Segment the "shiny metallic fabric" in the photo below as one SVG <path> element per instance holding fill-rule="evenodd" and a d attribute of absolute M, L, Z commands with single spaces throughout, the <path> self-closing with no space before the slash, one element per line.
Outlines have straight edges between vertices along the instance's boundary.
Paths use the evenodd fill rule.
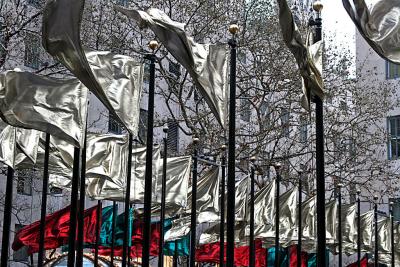
<path fill-rule="evenodd" d="M 337 225 L 338 227 L 337 221 L 338 203 L 334 200 L 326 204 L 325 208 L 326 226 L 326 243 L 329 244 L 333 244 L 336 242 L 337 236 Z"/>
<path fill-rule="evenodd" d="M 48 0 L 44 8 L 42 36 L 43 45 L 46 51 L 67 67 L 88 89 L 94 93 L 97 97 L 108 109 L 113 114 L 117 117 L 133 135 L 137 136 L 139 110 L 138 101 L 140 99 L 143 74 L 143 65 L 135 62 L 132 58 L 126 56 L 116 55 L 106 52 L 85 52 L 82 46 L 80 38 L 80 30 L 82 15 L 84 7 L 84 0 Z"/>
<path fill-rule="evenodd" d="M 165 242 L 172 241 L 179 239 L 189 234 L 190 230 L 190 216 L 186 216 L 178 219 L 173 220 L 171 229 L 168 230 L 165 234 L 164 238 Z"/>
<path fill-rule="evenodd" d="M 342 0 L 344 7 L 353 21 L 360 33 L 373 49 L 382 57 L 396 64 L 400 64 L 400 2 L 397 0 L 346 0 Z"/>
<path fill-rule="evenodd" d="M 11 125 L 18 127 L 42 131 L 67 141 L 76 146 L 82 146 L 86 122 L 88 92 L 81 82 L 75 79 L 58 79 L 41 76 L 32 73 L 19 71 L 7 71 L 0 74 L 0 114 L 4 121 Z"/>
<path fill-rule="evenodd" d="M 219 188 L 220 184 L 219 167 L 217 166 L 213 166 L 202 175 L 198 181 L 197 186 L 197 194 L 196 207 L 197 219 L 198 223 L 209 222 L 219 222 L 221 218 L 219 214 Z M 190 186 L 188 196 L 188 203 L 186 213 L 191 213 L 192 190 Z"/>
<path fill-rule="evenodd" d="M 302 224 L 302 238 L 303 242 L 302 249 L 307 252 L 311 252 L 315 250 L 316 236 L 316 196 L 314 196 L 302 203 L 302 212 L 301 216 Z"/>
<path fill-rule="evenodd" d="M 368 252 L 373 251 L 373 243 L 374 215 L 374 211 L 372 210 L 361 215 L 361 250 L 364 252 Z"/>
<path fill-rule="evenodd" d="M 163 11 L 153 8 L 146 10 L 148 11 L 130 10 L 117 6 L 114 8 L 129 17 L 137 21 L 140 27 L 149 27 L 168 50 L 175 58 L 175 59 L 187 69 L 200 92 L 221 125 L 225 128 L 227 114 L 228 78 L 228 59 L 229 51 L 227 45 L 198 44 L 190 37 L 186 34 L 184 24 L 171 20 Z"/>
<path fill-rule="evenodd" d="M 279 229 L 280 241 L 282 244 L 286 244 L 290 242 L 292 237 L 297 231 L 297 195 L 298 189 L 295 187 L 280 196 L 280 215 L 279 219 L 280 227 Z"/>
<path fill-rule="evenodd" d="M 1 162 L 12 168 L 15 168 L 14 163 L 14 157 L 16 149 L 16 135 L 15 131 L 16 131 L 15 127 L 10 126 L 6 126 L 0 134 L 0 162 Z"/>
<path fill-rule="evenodd" d="M 276 182 L 272 181 L 265 186 L 255 194 L 254 207 L 254 219 L 255 225 L 254 236 L 258 238 L 271 237 L 275 233 L 273 232 L 275 213 L 275 190 Z M 246 228 L 246 235 L 250 234 L 249 224 Z M 249 213 L 247 215 L 247 222 L 250 222 Z"/>
<path fill-rule="evenodd" d="M 357 226 L 357 214 L 356 212 L 357 206 L 356 204 L 352 204 L 350 205 L 343 205 L 342 208 L 342 248 L 345 253 L 350 254 L 354 253 L 357 249 L 357 235 L 358 231 Z M 335 250 L 337 253 L 337 248 Z"/>
<path fill-rule="evenodd" d="M 87 134 L 86 165 L 86 178 L 100 178 L 109 180 L 122 187 L 125 186 L 123 182 L 126 176 L 127 172 L 128 148 L 128 135 L 103 134 Z M 95 193 L 91 191 L 89 195 L 93 195 Z"/>
<path fill-rule="evenodd" d="M 16 128 L 16 140 L 17 150 L 21 150 L 25 156 L 29 158 L 33 163 L 36 163 L 38 151 L 39 141 L 41 134 L 39 131 L 31 129 Z"/>
<path fill-rule="evenodd" d="M 246 177 L 236 182 L 235 187 L 235 221 L 237 222 L 246 220 L 246 214 L 248 207 L 247 208 L 248 203 L 248 199 L 250 180 L 249 176 L 246 176 Z M 225 197 L 225 204 L 227 200 Z"/>
<path fill-rule="evenodd" d="M 391 222 L 390 218 L 386 218 L 379 221 L 378 222 L 378 245 L 379 253 L 385 254 L 386 253 L 391 253 Z"/>
<path fill-rule="evenodd" d="M 166 187 L 166 194 L 165 201 L 166 205 L 173 207 L 179 207 L 183 208 L 187 206 L 188 200 L 188 191 L 189 179 L 191 171 L 192 156 L 183 156 L 181 157 L 177 157 L 167 158 L 167 164 Z M 152 200 L 156 203 L 161 203 L 162 177 L 163 159 L 159 160 L 158 170 L 159 172 L 157 177 L 156 188 L 156 198 Z"/>
<path fill-rule="evenodd" d="M 220 224 L 218 223 L 210 227 L 201 233 L 199 240 L 199 244 L 201 245 L 213 243 L 221 241 L 220 240 Z M 246 222 L 242 221 L 243 222 L 235 222 L 234 231 L 234 235 L 235 245 L 238 246 L 248 244 L 248 239 L 245 237 L 244 232 Z M 227 234 L 226 229 L 227 229 L 225 226 L 225 231 L 224 236 L 226 241 Z"/>
<path fill-rule="evenodd" d="M 321 44 L 317 42 L 314 46 L 308 47 L 304 44 L 300 33 L 295 22 L 291 11 L 286 0 L 277 0 L 279 7 L 279 20 L 284 41 L 296 60 L 304 83 L 304 87 L 306 91 L 303 98 L 302 104 L 304 108 L 309 109 L 310 100 L 312 96 L 317 96 L 323 99 L 324 97 L 323 83 L 322 76 L 319 64 L 322 55 L 320 51 Z"/>

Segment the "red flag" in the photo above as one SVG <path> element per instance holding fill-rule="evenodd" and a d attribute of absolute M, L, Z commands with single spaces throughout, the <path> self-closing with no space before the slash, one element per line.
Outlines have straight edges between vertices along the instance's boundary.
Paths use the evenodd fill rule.
<path fill-rule="evenodd" d="M 196 251 L 196 261 L 200 262 L 219 263 L 220 246 L 219 242 L 215 242 L 217 243 L 206 244 L 199 247 Z M 240 247 L 236 247 L 234 253 L 234 260 L 235 266 L 249 266 L 249 246 L 242 246 Z M 255 240 L 255 267 L 265 267 L 266 255 L 266 249 L 262 248 L 262 240 Z M 226 252 L 225 255 L 225 260 L 226 262 Z M 224 248 L 226 250 L 226 244 Z"/>
<path fill-rule="evenodd" d="M 293 245 L 288 248 L 289 252 L 289 267 L 297 267 L 297 259 L 298 261 L 297 254 L 297 245 Z M 307 267 L 307 253 L 302 251 L 301 254 L 301 266 L 303 267 Z"/>
<path fill-rule="evenodd" d="M 367 267 L 368 265 L 368 259 L 367 255 L 365 256 L 361 259 L 360 266 L 363 267 Z M 353 263 L 347 266 L 348 267 L 358 267 L 358 262 L 354 262 L 356 263 Z"/>
<path fill-rule="evenodd" d="M 69 206 L 45 217 L 45 223 L 46 224 L 45 231 L 45 236 L 44 249 L 54 249 L 68 243 L 69 226 L 70 216 L 70 206 Z M 35 253 L 39 251 L 40 220 L 39 220 L 21 229 L 14 237 L 14 241 L 12 245 L 12 250 L 18 250 L 24 246 L 27 246 L 29 254 Z M 97 216 L 97 206 L 96 206 L 84 211 L 84 242 L 93 243 L 95 242 L 95 231 Z"/>

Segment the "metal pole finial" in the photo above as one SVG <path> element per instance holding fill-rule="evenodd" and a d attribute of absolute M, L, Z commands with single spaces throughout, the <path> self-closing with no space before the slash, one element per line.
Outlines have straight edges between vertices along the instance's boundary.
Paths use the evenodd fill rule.
<path fill-rule="evenodd" d="M 317 1 L 314 2 L 312 6 L 314 11 L 318 12 L 319 13 L 321 12 L 323 8 L 323 4 L 322 1 L 317 0 Z"/>
<path fill-rule="evenodd" d="M 239 26 L 235 23 L 234 23 L 230 25 L 228 31 L 229 29 L 229 31 L 232 35 L 236 35 L 239 31 Z"/>
<path fill-rule="evenodd" d="M 193 140 L 192 140 L 194 145 L 198 144 L 200 140 L 199 139 L 198 137 L 194 137 Z"/>
<path fill-rule="evenodd" d="M 169 128 L 168 127 L 166 124 L 163 128 L 163 131 L 164 133 L 168 133 Z"/>
<path fill-rule="evenodd" d="M 158 42 L 155 40 L 153 40 L 149 42 L 148 47 L 153 51 L 155 51 L 159 46 Z"/>
<path fill-rule="evenodd" d="M 378 196 L 376 195 L 375 194 L 373 198 L 375 202 L 376 201 L 378 200 Z"/>
<path fill-rule="evenodd" d="M 251 157 L 250 158 L 250 163 L 251 161 L 254 165 L 255 160 L 256 162 L 256 158 L 257 157 L 253 156 Z"/>

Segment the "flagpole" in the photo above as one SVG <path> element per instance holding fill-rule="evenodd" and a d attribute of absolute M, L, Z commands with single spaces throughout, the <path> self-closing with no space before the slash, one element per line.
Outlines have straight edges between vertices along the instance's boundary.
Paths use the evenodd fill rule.
<path fill-rule="evenodd" d="M 117 205 L 116 201 L 113 201 L 113 210 L 112 225 L 111 242 L 111 260 L 110 265 L 113 266 L 114 266 L 114 258 L 115 240 L 115 233 L 116 227 L 117 209 Z"/>
<path fill-rule="evenodd" d="M 394 219 L 393 202 L 390 202 L 389 205 L 390 222 L 391 224 L 391 241 L 390 239 L 391 245 L 391 266 L 395 266 L 395 251 L 394 234 Z"/>
<path fill-rule="evenodd" d="M 74 147 L 74 155 L 73 170 L 72 179 L 71 194 L 70 217 L 69 231 L 68 246 L 68 267 L 75 267 L 75 251 L 77 220 L 78 193 L 79 182 L 80 156 L 80 147 Z"/>
<path fill-rule="evenodd" d="M 197 175 L 198 155 L 198 151 L 197 147 L 199 140 L 196 136 L 193 140 L 194 151 L 193 160 L 192 184 L 192 190 L 191 209 L 191 213 L 190 236 L 190 248 L 189 267 L 195 267 L 195 259 L 196 239 L 196 228 L 197 220 L 196 216 L 197 206 Z"/>
<path fill-rule="evenodd" d="M 1 267 L 7 267 L 8 265 L 9 254 L 8 256 L 9 249 L 9 239 L 11 230 L 10 228 L 11 224 L 12 204 L 13 190 L 14 170 L 12 167 L 8 166 L 7 171 L 6 192 L 4 209 L 3 222 L 2 248 L 1 253 Z"/>
<path fill-rule="evenodd" d="M 98 253 L 100 234 L 100 227 L 101 227 L 100 223 L 102 212 L 102 201 L 100 200 L 99 199 L 97 205 L 97 210 L 96 227 L 96 237 L 95 250 L 94 265 L 97 266 L 98 266 Z"/>
<path fill-rule="evenodd" d="M 298 236 L 297 255 L 297 267 L 302 267 L 301 251 L 302 249 L 302 217 L 301 219 L 302 211 L 302 172 L 299 172 L 299 178 L 298 185 L 299 183 L 298 194 L 299 192 L 298 201 Z"/>
<path fill-rule="evenodd" d="M 342 267 L 342 213 L 341 215 L 342 207 L 342 197 L 341 192 L 342 184 L 340 183 L 337 185 L 338 189 L 338 240 L 339 244 L 338 248 L 339 252 L 339 258 L 338 267 Z"/>
<path fill-rule="evenodd" d="M 378 198 L 375 194 L 374 199 L 374 221 L 375 227 L 374 232 L 375 236 L 374 255 L 374 266 L 377 267 L 378 267 L 379 263 L 379 257 L 378 252 L 379 254 L 378 243 L 378 206 L 377 202 Z"/>
<path fill-rule="evenodd" d="M 279 267 L 280 265 L 280 254 L 279 250 L 280 234 L 279 236 L 280 230 L 280 226 L 279 228 L 280 220 L 280 198 L 279 200 L 280 194 L 280 170 L 281 166 L 280 163 L 276 163 L 274 166 L 276 173 L 276 186 L 275 215 L 275 263 L 274 267 Z"/>
<path fill-rule="evenodd" d="M 86 183 L 85 185 L 86 179 L 85 180 L 86 172 L 86 142 L 87 134 L 85 126 L 85 131 L 84 142 L 81 157 L 81 163 L 80 186 L 79 206 L 78 213 L 78 233 L 77 242 L 76 265 L 78 267 L 83 267 L 83 260 L 84 238 L 84 217 L 85 205 Z"/>
<path fill-rule="evenodd" d="M 126 189 L 124 213 L 124 223 L 125 229 L 123 237 L 123 244 L 122 263 L 122 267 L 126 267 L 127 251 L 128 243 L 131 238 L 129 229 L 130 222 L 130 208 L 129 204 L 130 204 L 131 182 L 132 160 L 133 139 L 133 135 L 129 132 L 128 149 L 128 161 L 127 168 Z M 114 213 L 113 214 L 113 220 L 115 216 L 116 217 Z"/>
<path fill-rule="evenodd" d="M 149 47 L 152 51 L 152 53 L 148 54 L 144 57 L 150 61 L 150 77 L 149 82 L 148 113 L 147 138 L 146 142 L 147 146 L 146 153 L 145 181 L 144 204 L 144 223 L 143 238 L 142 265 L 144 267 L 149 267 L 150 245 L 151 217 L 152 178 L 153 140 L 153 132 L 154 110 L 155 76 L 155 63 L 156 57 L 154 53 L 158 46 L 158 42 L 154 41 L 149 42 Z M 125 267 L 125 265 L 121 266 Z"/>
<path fill-rule="evenodd" d="M 249 258 L 250 256 L 249 262 L 249 266 L 255 266 L 255 254 L 254 233 L 254 209 L 255 179 L 255 164 L 256 158 L 251 156 L 250 160 L 251 164 L 251 170 L 250 178 L 251 182 L 250 187 L 250 238 L 249 243 L 250 241 L 249 252 Z"/>
<path fill-rule="evenodd" d="M 162 180 L 161 197 L 161 201 L 160 222 L 160 233 L 159 248 L 159 252 L 158 267 L 163 267 L 164 265 L 164 255 L 163 251 L 164 241 L 164 232 L 165 210 L 166 188 L 167 163 L 168 149 L 167 141 L 168 131 L 168 127 L 164 125 L 163 130 L 164 134 L 163 141 L 164 148 L 163 159 L 163 173 Z"/>
<path fill-rule="evenodd" d="M 358 267 L 361 267 L 361 206 L 360 195 L 361 191 L 359 190 L 357 190 L 357 214 L 358 212 L 357 221 L 357 259 Z"/>
<path fill-rule="evenodd" d="M 128 266 L 130 266 L 131 258 L 131 244 L 128 243 Z M 130 231 L 129 231 L 131 234 L 132 237 L 134 222 L 134 221 L 132 218 L 130 225 Z M 132 211 L 133 205 L 131 202 L 130 207 L 130 212 Z"/>
<path fill-rule="evenodd" d="M 316 144 L 316 196 L 317 230 L 317 266 L 326 266 L 326 232 L 325 209 L 325 173 L 324 142 L 323 100 L 319 96 L 315 96 L 314 101 L 316 106 L 315 110 Z M 319 42 L 322 38 L 322 23 L 321 12 L 323 5 L 321 1 L 317 1 L 313 3 L 313 10 L 317 12 L 317 17 L 312 23 L 316 28 L 314 42 Z"/>
<path fill-rule="evenodd" d="M 221 163 L 221 174 L 220 205 L 220 257 L 220 262 L 219 260 L 220 267 L 224 267 L 225 259 L 224 255 L 225 245 L 225 193 L 226 187 L 225 189 L 226 163 L 226 145 L 222 145 L 221 148 L 222 152 Z"/>
<path fill-rule="evenodd" d="M 43 176 L 42 193 L 41 210 L 40 227 L 39 240 L 38 265 L 38 267 L 42 267 L 43 265 L 44 248 L 45 234 L 45 223 L 47 208 L 47 196 L 49 176 L 48 168 L 49 164 L 49 158 L 50 138 L 50 134 L 46 132 L 45 147 L 44 163 Z"/>
<path fill-rule="evenodd" d="M 237 33 L 239 32 L 239 27 L 235 24 L 229 25 L 229 31 L 232 35 L 232 37 L 228 42 L 231 48 L 230 55 L 231 56 L 230 63 L 230 88 L 229 111 L 229 125 L 228 148 L 228 166 L 227 189 L 227 242 L 226 259 L 227 257 L 226 266 L 229 267 L 234 267 L 234 237 L 235 215 L 235 184 L 236 180 L 235 171 L 235 149 L 236 141 L 235 143 L 236 119 L 236 52 L 237 42 L 235 38 Z"/>
<path fill-rule="evenodd" d="M 178 261 L 177 246 L 177 240 L 175 240 L 174 243 L 175 244 L 174 247 L 175 249 L 173 259 L 173 267 L 178 267 Z"/>

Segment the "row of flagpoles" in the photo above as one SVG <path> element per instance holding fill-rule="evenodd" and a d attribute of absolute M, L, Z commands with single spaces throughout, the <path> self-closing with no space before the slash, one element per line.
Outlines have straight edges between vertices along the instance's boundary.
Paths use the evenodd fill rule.
<path fill-rule="evenodd" d="M 267 248 L 274 244 L 274 251 L 280 251 L 282 247 L 297 245 L 297 259 L 302 258 L 302 252 L 312 253 L 316 247 L 316 197 L 314 196 L 302 202 L 300 188 L 293 188 L 283 194 L 277 194 L 279 179 L 273 181 L 260 189 L 253 197 L 248 188 L 253 186 L 254 171 L 247 177 L 237 183 L 236 188 L 237 195 L 236 204 L 235 248 L 248 247 L 240 254 L 246 253 L 247 262 L 244 266 L 262 266 L 268 262 L 268 254 L 262 259 L 259 253 L 260 243 Z M 225 263 L 219 257 L 225 249 L 225 242 L 220 243 L 220 221 L 222 203 L 218 202 L 219 189 L 223 188 L 218 179 L 218 168 L 210 168 L 198 181 L 197 188 L 201 194 L 196 199 L 197 206 L 194 232 L 192 228 L 191 209 L 189 204 L 185 207 L 179 207 L 187 211 L 168 213 L 168 220 L 161 218 L 156 227 L 153 222 L 151 228 L 151 256 L 159 256 L 159 265 L 162 265 L 163 251 L 155 248 L 170 247 L 173 242 L 184 244 L 184 255 L 194 255 L 197 262 Z M 400 224 L 394 222 L 392 208 L 389 216 L 378 221 L 377 202 L 374 203 L 374 209 L 361 214 L 359 196 L 356 203 L 346 205 L 342 207 L 340 193 L 337 200 L 325 204 L 327 229 L 326 233 L 328 246 L 332 253 L 339 255 L 340 266 L 342 253 L 351 254 L 357 253 L 358 260 L 361 261 L 361 251 L 374 254 L 375 263 L 382 262 L 393 265 L 400 260 L 400 252 L 398 248 Z M 101 204 L 84 211 L 84 243 L 98 250 L 95 253 L 97 259 L 99 245 L 102 255 L 111 255 L 111 262 L 114 256 L 122 256 L 121 247 L 124 231 L 124 218 L 133 216 L 132 209 L 129 216 L 117 215 L 115 201 L 113 206 L 103 208 L 101 221 L 98 214 Z M 70 206 L 46 217 L 46 249 L 53 249 L 65 245 L 69 230 L 68 223 Z M 16 234 L 12 248 L 17 250 L 26 245 L 31 253 L 37 252 L 40 247 L 38 233 L 43 224 L 39 221 L 22 229 Z M 141 212 L 136 211 L 133 230 L 129 223 L 129 242 L 135 242 L 136 245 L 129 244 L 136 258 L 140 258 L 138 247 L 142 247 L 143 235 L 142 231 L 143 221 Z M 189 241 L 192 234 L 196 238 L 196 227 L 202 224 L 203 231 L 199 237 L 199 245 L 189 249 Z M 119 250 L 114 254 L 115 243 L 119 243 Z M 275 259 L 279 264 L 282 260 L 276 253 Z M 193 200 L 193 194 L 189 193 L 188 200 Z M 251 206 L 256 211 L 257 217 L 251 210 Z M 172 206 L 171 200 L 164 204 Z M 114 239 L 117 232 L 119 242 Z M 275 212 L 276 207 L 281 213 Z M 165 242 L 162 238 L 165 232 Z M 203 202 L 208 198 L 210 202 Z M 120 227 L 116 231 L 116 224 Z M 209 248 L 213 248 L 213 254 Z"/>
<path fill-rule="evenodd" d="M 39 134 L 22 128 L 42 131 L 46 133 L 44 145 L 42 205 L 38 264 L 43 267 L 47 187 L 52 167 L 56 168 L 55 174 L 71 178 L 71 204 L 68 243 L 68 266 L 75 266 L 76 228 L 78 235 L 76 265 L 82 266 L 83 233 L 83 215 L 84 201 L 89 149 L 88 142 L 90 137 L 86 133 L 87 109 L 87 89 L 91 91 L 125 127 L 129 133 L 126 141 L 127 155 L 120 156 L 117 173 L 126 175 L 114 176 L 107 172 L 94 178 L 98 186 L 109 178 L 115 183 L 114 177 L 126 177 L 126 182 L 116 188 L 125 188 L 125 214 L 128 214 L 131 201 L 130 183 L 140 176 L 132 176 L 133 143 L 137 131 L 143 72 L 143 65 L 126 56 L 98 51 L 84 51 L 80 38 L 80 26 L 84 5 L 84 0 L 48 0 L 45 5 L 43 19 L 43 47 L 75 75 L 77 79 L 55 79 L 16 70 L 1 73 L 2 94 L 0 98 L 0 114 L 5 122 L 17 128 L 9 128 L 1 134 L 10 142 L 2 142 L 3 161 L 8 165 L 1 262 L 1 267 L 7 266 L 12 200 L 12 183 L 14 171 L 20 165 L 31 166 L 37 163 L 37 152 L 29 145 L 36 144 L 28 138 L 39 140 Z M 149 27 L 172 55 L 187 69 L 220 124 L 224 129 L 227 111 L 228 61 L 229 49 L 224 45 L 204 45 L 196 43 L 186 35 L 183 24 L 173 21 L 160 10 L 152 9 L 147 11 L 127 10 L 116 6 L 117 10 L 134 19 L 142 26 Z M 278 0 L 280 11 L 280 22 L 284 40 L 298 63 L 304 83 L 305 99 L 304 106 L 309 107 L 312 97 L 316 103 L 316 122 L 317 194 L 316 199 L 317 241 L 317 266 L 325 266 L 326 232 L 325 213 L 323 115 L 322 110 L 323 86 L 319 61 L 321 53 L 304 44 L 285 0 Z M 235 195 L 235 146 L 236 36 L 239 28 L 232 24 L 230 31 L 233 37 L 230 41 L 230 86 L 227 190 L 226 225 L 226 263 L 229 267 L 234 265 L 235 244 Z M 157 43 L 152 41 L 149 46 L 153 51 L 144 58 L 150 62 L 150 74 L 148 112 L 147 144 L 142 158 L 138 157 L 144 165 L 143 177 L 144 185 L 142 202 L 144 206 L 144 218 L 142 266 L 149 267 L 151 218 L 153 179 L 153 133 L 155 66 Z M 359 16 L 361 10 L 370 12 L 363 1 L 351 4 L 344 0 L 344 6 L 364 37 L 380 55 L 394 62 L 400 61 L 393 44 L 386 41 L 393 36 L 375 37 L 384 34 L 387 28 L 396 27 L 384 21 L 388 19 L 372 12 L 369 16 Z M 190 267 L 194 266 L 195 231 L 196 221 L 197 168 L 198 158 L 195 152 L 192 194 L 191 243 Z M 124 231 L 122 267 L 126 266 L 129 232 Z M 316 41 L 321 40 L 321 19 L 319 15 L 313 24 L 316 28 Z M 396 4 L 377 1 L 376 6 L 394 8 Z M 50 151 L 52 139 L 62 149 L 55 153 Z M 385 27 L 365 28 L 372 21 Z M 124 217 L 125 226 L 130 225 L 129 216 Z M 274 245 L 279 246 L 279 230 Z M 280 225 L 277 207 L 276 226 Z M 61 160 L 67 150 L 68 160 Z M 318 13 L 323 6 L 314 5 Z M 161 194 L 167 196 L 166 185 Z M 50 165 L 53 157 L 56 166 Z M 251 195 L 255 198 L 253 185 Z M 78 204 L 78 191 L 81 199 Z M 110 144 L 103 140 L 105 146 Z"/>

